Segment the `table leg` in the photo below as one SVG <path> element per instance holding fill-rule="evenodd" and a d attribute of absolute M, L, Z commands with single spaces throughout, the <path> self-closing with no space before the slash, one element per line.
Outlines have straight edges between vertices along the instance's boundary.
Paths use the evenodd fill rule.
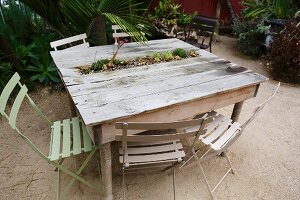
<path fill-rule="evenodd" d="M 233 111 L 231 117 L 231 118 L 234 122 L 238 122 L 239 117 L 242 109 L 243 103 L 243 101 L 239 102 L 234 105 Z M 223 151 L 220 155 L 224 157 L 225 155 Z"/>
<path fill-rule="evenodd" d="M 242 102 L 239 102 L 234 105 L 233 111 L 231 117 L 231 118 L 234 122 L 238 122 L 239 117 L 242 109 L 243 104 L 243 100 Z"/>
<path fill-rule="evenodd" d="M 112 169 L 111 150 L 111 143 L 108 143 L 101 145 L 100 150 L 101 168 L 102 179 L 104 186 L 103 200 L 113 200 L 112 189 Z"/>
<path fill-rule="evenodd" d="M 69 101 L 69 105 L 72 117 L 78 116 L 77 115 L 76 108 L 72 99 L 70 95 L 68 97 Z"/>

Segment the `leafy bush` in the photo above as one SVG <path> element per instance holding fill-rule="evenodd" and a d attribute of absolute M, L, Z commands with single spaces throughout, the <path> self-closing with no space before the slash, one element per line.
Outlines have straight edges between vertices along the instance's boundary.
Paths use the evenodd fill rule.
<path fill-rule="evenodd" d="M 3 74 L 8 73 L 11 75 L 10 70 L 17 72 L 22 76 L 22 80 L 30 84 L 29 81 L 35 81 L 47 84 L 51 82 L 58 82 L 59 80 L 55 65 L 53 64 L 49 53 L 50 49 L 49 42 L 55 39 L 55 35 L 47 25 L 46 22 L 39 17 L 22 3 L 18 4 L 14 0 L 9 0 L 6 7 L 4 7 L 3 11 L 5 23 L 1 19 L 0 24 L 0 40 L 6 44 L 4 46 L 1 42 L 0 51 L 0 66 L 7 66 L 6 63 L 8 62 L 13 63 L 10 68 L 2 67 Z M 5 84 L 8 79 L 3 79 L 1 84 Z M 12 59 L 16 61 L 12 62 Z"/>
<path fill-rule="evenodd" d="M 280 79 L 287 82 L 296 83 L 300 84 L 300 28 L 300 24 L 295 21 L 286 24 L 285 29 L 275 38 L 273 43 L 272 43 L 270 51 L 267 56 L 270 66 L 271 71 L 274 78 Z"/>
<path fill-rule="evenodd" d="M 270 26 L 266 26 L 261 23 L 250 22 L 244 21 L 239 21 L 235 20 L 232 26 L 234 34 L 238 37 L 239 45 L 239 50 L 245 54 L 251 56 L 256 57 L 260 57 L 264 52 L 264 45 L 263 45 L 266 33 L 270 30 Z"/>
<path fill-rule="evenodd" d="M 0 63 L 0 91 L 2 91 L 6 84 L 9 80 L 10 78 L 14 73 L 12 64 L 7 62 L 3 62 L 5 63 Z"/>
<path fill-rule="evenodd" d="M 242 6 L 246 7 L 243 11 L 243 16 L 248 19 L 252 19 L 256 18 L 263 19 L 273 18 L 278 19 L 282 19 L 291 18 L 295 10 L 296 6 L 297 5 L 292 5 L 297 3 L 293 3 L 293 0 L 255 0 L 257 1 L 250 0 L 246 0 L 242 2 Z"/>
<path fill-rule="evenodd" d="M 158 32 L 162 35 L 168 36 L 175 36 L 175 35 L 178 31 L 178 26 L 182 26 L 185 33 L 185 31 L 186 25 L 190 24 L 192 20 L 192 18 L 198 13 L 196 12 L 191 15 L 179 10 L 180 6 L 182 5 L 178 4 L 173 0 L 160 0 L 158 6 L 154 9 L 154 14 L 149 16 L 150 20 L 152 21 L 153 25 Z"/>
<path fill-rule="evenodd" d="M 182 58 L 186 58 L 188 56 L 186 51 L 184 49 L 180 48 L 177 48 L 172 52 L 174 56 L 178 56 Z"/>

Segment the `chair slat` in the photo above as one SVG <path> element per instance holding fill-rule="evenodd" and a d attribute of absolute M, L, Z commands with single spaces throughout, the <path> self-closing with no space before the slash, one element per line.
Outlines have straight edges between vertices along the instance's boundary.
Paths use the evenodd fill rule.
<path fill-rule="evenodd" d="M 142 123 L 138 122 L 131 122 L 127 123 L 128 125 L 128 130 L 163 130 L 172 129 L 183 128 L 192 126 L 199 125 L 202 123 L 203 119 L 192 119 L 194 120 L 184 121 L 170 122 L 165 123 L 153 122 Z M 121 122 L 117 122 L 114 126 L 118 129 L 122 129 L 123 125 L 123 123 Z"/>
<path fill-rule="evenodd" d="M 202 141 L 203 143 L 208 144 L 212 143 L 215 140 L 223 134 L 225 130 L 227 130 L 229 125 L 231 124 L 231 119 L 225 118 L 227 119 L 223 119 L 225 120 L 220 124 L 214 132 L 209 135 L 204 139 Z"/>
<path fill-rule="evenodd" d="M 148 162 L 161 161 L 165 160 L 178 159 L 183 158 L 185 155 L 184 151 L 180 151 L 176 152 L 164 153 L 148 155 L 130 156 L 125 156 L 125 162 L 127 163 L 131 163 Z M 121 164 L 123 161 L 123 156 L 121 156 L 119 157 Z"/>
<path fill-rule="evenodd" d="M 208 26 L 216 26 L 218 18 L 210 17 L 203 16 L 199 15 L 195 16 L 194 16 L 192 20 L 192 22 L 194 22 L 207 25 Z"/>
<path fill-rule="evenodd" d="M 50 159 L 52 161 L 60 159 L 59 158 L 60 153 L 61 131 L 61 122 L 59 121 L 55 121 L 53 125 L 52 140 L 50 156 L 49 160 Z"/>
<path fill-rule="evenodd" d="M 81 131 L 80 129 L 79 118 L 77 117 L 73 118 L 72 119 L 73 136 L 73 154 L 75 155 L 80 154 L 82 150 L 81 147 Z"/>
<path fill-rule="evenodd" d="M 63 121 L 63 142 L 62 157 L 65 157 L 63 158 L 70 156 L 71 148 L 71 143 L 70 126 L 70 119 L 66 119 L 64 120 Z"/>
<path fill-rule="evenodd" d="M 92 144 L 91 139 L 89 133 L 88 134 L 86 127 L 85 129 L 85 125 L 81 122 L 82 127 L 83 131 L 83 135 L 84 147 L 84 152 L 88 152 L 92 150 Z"/>
<path fill-rule="evenodd" d="M 3 114 L 4 114 L 5 108 L 10 95 L 11 95 L 11 94 L 15 87 L 18 83 L 20 79 L 20 75 L 19 77 L 18 73 L 15 73 L 9 81 L 3 90 L 0 97 L 0 113 Z"/>
<path fill-rule="evenodd" d="M 16 121 L 19 110 L 22 103 L 28 91 L 27 87 L 24 85 L 23 85 L 16 98 L 12 107 L 9 117 L 9 123 L 12 127 L 13 128 L 15 129 L 16 125 Z"/>
<path fill-rule="evenodd" d="M 194 24 L 191 24 L 191 28 L 198 29 L 202 31 L 210 32 L 214 32 L 215 28 L 216 27 L 209 26 L 205 26 L 201 24 L 196 23 L 192 23 Z"/>
<path fill-rule="evenodd" d="M 128 142 L 127 146 L 129 147 L 134 146 L 146 146 L 157 145 L 164 144 L 168 144 L 179 141 L 180 140 L 171 140 L 169 141 L 165 141 L 149 142 Z"/>
<path fill-rule="evenodd" d="M 224 116 L 220 115 L 219 115 L 212 121 L 214 122 L 212 122 L 208 125 L 206 133 L 204 135 L 200 136 L 200 138 L 204 138 L 208 136 L 225 118 Z"/>
<path fill-rule="evenodd" d="M 229 129 L 215 142 L 211 145 L 211 149 L 212 148 L 216 150 L 220 149 L 223 145 L 227 143 L 227 142 L 236 132 L 237 131 L 239 130 L 240 126 L 240 124 L 239 124 L 235 122 L 236 123 L 233 123 Z"/>
<path fill-rule="evenodd" d="M 127 33 L 113 33 L 113 37 L 116 38 L 124 37 L 128 37 L 131 36 Z"/>
<path fill-rule="evenodd" d="M 128 148 L 127 150 L 127 154 L 147 154 L 154 153 L 165 152 L 178 150 L 183 148 L 182 144 L 180 143 L 172 143 L 174 144 L 161 145 L 157 146 L 141 147 L 137 147 L 139 146 L 133 147 L 133 146 Z M 123 151 L 121 147 L 119 150 L 120 155 L 121 154 L 123 154 Z"/>
<path fill-rule="evenodd" d="M 50 43 L 50 45 L 52 48 L 56 48 L 56 47 L 64 45 L 70 43 L 81 40 L 83 40 L 84 43 L 86 41 L 84 41 L 87 37 L 88 36 L 84 33 L 85 34 L 82 34 L 70 37 L 55 41 Z"/>

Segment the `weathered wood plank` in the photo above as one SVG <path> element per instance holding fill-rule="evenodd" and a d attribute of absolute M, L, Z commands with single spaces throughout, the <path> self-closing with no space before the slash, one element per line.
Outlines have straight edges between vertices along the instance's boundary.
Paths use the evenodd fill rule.
<path fill-rule="evenodd" d="M 155 88 L 157 84 L 165 84 L 163 85 L 175 84 L 178 88 L 178 83 L 182 83 L 182 81 L 186 81 L 190 83 L 188 84 L 194 83 L 194 80 L 189 80 L 194 78 L 198 81 L 202 81 L 207 80 L 207 76 L 210 76 L 211 78 L 232 75 L 236 74 L 238 72 L 230 72 L 225 69 L 229 66 L 223 63 L 205 63 L 201 64 L 203 65 L 191 66 L 184 68 L 180 68 L 172 73 L 171 74 L 169 70 L 159 71 L 156 73 L 143 73 L 143 74 L 113 78 L 107 80 L 99 81 L 77 85 L 71 86 L 70 85 L 69 90 L 73 97 L 79 97 L 83 95 L 94 94 L 103 94 L 108 91 L 113 94 L 115 90 L 119 90 L 125 87 L 127 92 L 129 88 L 133 87 L 138 89 L 140 86 L 144 90 L 145 87 L 150 86 L 153 88 Z M 140 95 L 139 93 L 135 95 Z"/>
<path fill-rule="evenodd" d="M 234 73 L 229 72 L 225 69 L 221 69 L 217 70 L 213 70 L 205 73 L 201 73 L 201 77 L 198 73 L 176 77 L 169 77 L 165 81 L 164 79 L 160 79 L 154 82 L 149 81 L 141 84 L 135 84 L 131 85 L 126 83 L 127 81 L 122 81 L 122 84 L 117 86 L 111 85 L 109 87 L 109 91 L 105 88 L 95 90 L 95 92 L 83 95 L 73 96 L 74 101 L 76 105 L 82 109 L 93 107 L 99 107 L 106 104 L 111 104 L 115 102 L 122 104 L 123 101 L 142 97 L 146 97 L 149 102 L 155 100 L 152 95 L 158 94 L 162 95 L 167 94 L 173 94 L 172 89 L 179 94 L 183 94 L 190 95 L 187 93 L 193 93 L 194 97 L 199 97 L 201 94 L 201 88 L 199 92 L 193 89 L 195 85 L 202 84 L 215 81 L 229 77 L 233 78 Z M 163 99 L 163 96 L 159 97 Z M 169 102 L 169 99 L 165 100 Z M 183 91 L 186 89 L 188 91 Z"/>
<path fill-rule="evenodd" d="M 77 107 L 87 125 L 93 125 L 106 122 L 115 119 L 115 120 L 127 116 L 139 114 L 145 112 L 152 111 L 173 105 L 180 104 L 190 101 L 194 101 L 207 96 L 214 95 L 220 93 L 237 89 L 251 85 L 258 84 L 263 81 L 259 75 L 251 73 L 238 74 L 240 75 L 226 77 L 222 79 L 197 84 L 186 87 L 180 87 L 180 84 L 178 84 L 178 88 L 171 90 L 165 90 L 165 91 L 144 96 L 138 96 L 135 98 L 127 99 L 117 102 L 110 102 L 106 104 L 102 104 L 88 108 L 84 107 L 82 108 L 79 104 Z M 93 100 L 96 104 L 97 99 Z"/>
<path fill-rule="evenodd" d="M 86 64 L 90 64 L 96 60 L 100 59 L 111 58 L 113 53 L 114 45 L 108 45 L 104 46 L 91 47 L 84 50 L 77 49 L 73 49 L 72 51 L 65 51 L 57 53 L 58 52 L 50 52 L 53 58 L 55 63 L 59 69 L 64 68 L 73 68 L 82 65 Z M 182 48 L 186 50 L 199 50 L 198 48 L 179 40 L 175 39 L 166 39 L 164 40 L 157 40 L 149 41 L 148 43 L 144 44 L 128 43 L 123 46 L 119 51 L 117 58 L 120 59 L 130 59 L 143 56 L 155 54 L 153 53 L 157 52 L 172 51 L 177 48 Z M 200 51 L 207 57 L 211 57 L 209 56 L 216 57 L 212 54 L 209 54 L 204 51 Z"/>
<path fill-rule="evenodd" d="M 203 113 L 223 107 L 229 105 L 233 104 L 237 102 L 246 100 L 255 96 L 256 85 L 252 85 L 247 87 L 232 91 L 221 93 L 217 95 L 208 96 L 201 99 L 189 102 L 183 104 L 161 109 L 154 112 L 150 112 L 144 113 L 138 115 L 130 116 L 124 119 L 96 126 L 94 126 L 94 131 L 98 130 L 102 133 L 99 135 L 100 143 L 102 144 L 116 140 L 115 139 L 115 134 L 121 134 L 120 130 L 115 129 L 115 123 L 113 123 L 117 121 L 124 122 L 169 122 L 174 121 L 185 120 L 197 115 Z M 137 133 L 137 131 L 129 131 L 128 134 L 132 134 Z"/>
<path fill-rule="evenodd" d="M 143 66 L 125 69 L 113 71 L 105 71 L 105 72 L 83 75 L 77 72 L 79 70 L 73 70 L 72 76 L 64 76 L 64 80 L 67 86 L 71 86 L 84 84 L 88 84 L 98 82 L 102 82 L 118 78 L 130 77 L 134 76 L 145 75 L 150 74 L 146 77 L 150 79 L 152 74 L 156 76 L 160 74 L 165 75 L 170 74 L 171 69 L 173 73 L 184 70 L 183 68 L 194 67 L 194 66 L 206 64 L 210 62 L 224 62 L 225 65 L 227 61 L 223 59 L 213 58 L 197 57 L 195 58 L 191 58 L 178 61 L 169 62 Z M 70 71 L 70 69 L 62 69 L 65 71 Z"/>

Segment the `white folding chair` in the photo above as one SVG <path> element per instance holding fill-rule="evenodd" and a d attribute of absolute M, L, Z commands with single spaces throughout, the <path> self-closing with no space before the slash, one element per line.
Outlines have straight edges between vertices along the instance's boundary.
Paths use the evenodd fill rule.
<path fill-rule="evenodd" d="M 113 44 L 117 45 L 118 43 L 118 38 L 121 38 L 132 37 L 134 32 L 130 32 L 124 33 L 126 32 L 120 32 L 121 29 L 120 26 L 116 25 L 112 25 L 113 35 L 114 40 L 115 38 L 115 43 Z M 138 24 L 137 27 L 139 28 L 143 28 L 144 26 L 140 24 Z M 146 35 L 143 32 L 141 33 L 144 35 Z M 130 41 L 131 43 L 131 40 Z"/>
<path fill-rule="evenodd" d="M 115 43 L 113 44 L 117 45 L 118 43 L 118 38 L 132 37 L 131 36 L 131 35 L 127 33 L 123 32 L 118 32 L 121 30 L 120 26 L 116 25 L 112 25 L 113 35 L 114 40 L 115 38 Z"/>
<path fill-rule="evenodd" d="M 204 124 L 211 122 L 212 118 L 204 116 L 204 117 L 187 121 L 166 123 L 116 123 L 116 129 L 122 129 L 122 135 L 116 135 L 116 140 L 122 142 L 119 152 L 119 160 L 123 165 L 122 171 L 123 177 L 122 187 L 123 189 L 123 199 L 125 199 L 125 171 L 141 169 L 162 167 L 166 168 L 173 167 L 173 182 L 174 200 L 175 198 L 175 164 L 181 162 L 186 155 L 181 144 L 180 139 L 183 139 L 198 136 L 205 133 Z M 189 133 L 181 133 L 175 130 L 177 129 L 188 128 L 186 127 L 198 126 L 198 130 L 187 132 Z M 147 131 L 134 135 L 129 135 L 128 130 L 147 130 Z"/>
<path fill-rule="evenodd" d="M 230 172 L 234 175 L 234 171 L 231 163 L 227 155 L 228 148 L 239 138 L 248 124 L 254 120 L 263 109 L 268 102 L 274 97 L 280 86 L 280 82 L 278 85 L 273 94 L 264 102 L 255 108 L 250 118 L 242 125 L 236 122 L 234 122 L 230 119 L 225 117 L 224 116 L 213 111 L 209 114 L 215 117 L 212 122 L 207 126 L 205 134 L 199 136 L 193 141 L 199 140 L 205 145 L 210 148 L 199 158 L 197 155 L 200 150 L 195 151 L 193 146 L 191 146 L 191 151 L 193 154 L 190 158 L 183 163 L 180 167 L 181 169 L 185 165 L 194 157 L 197 161 L 211 195 L 214 199 L 213 193 L 229 173 Z M 218 183 L 212 188 L 208 181 L 207 176 L 206 177 L 203 167 L 201 163 L 213 157 L 223 153 L 230 167 L 228 170 Z M 193 128 L 189 128 L 189 130 L 193 130 Z"/>
<path fill-rule="evenodd" d="M 50 45 L 56 51 L 58 51 L 57 47 L 63 46 L 64 44 L 64 48 L 68 43 L 69 45 L 68 47 L 63 49 L 63 50 L 68 49 L 68 50 L 76 48 L 87 48 L 89 47 L 89 43 L 87 41 L 87 36 L 84 32 L 84 34 L 82 34 L 59 40 L 51 42 Z M 81 41 L 83 43 L 75 45 L 73 45 L 70 43 L 79 42 Z"/>

